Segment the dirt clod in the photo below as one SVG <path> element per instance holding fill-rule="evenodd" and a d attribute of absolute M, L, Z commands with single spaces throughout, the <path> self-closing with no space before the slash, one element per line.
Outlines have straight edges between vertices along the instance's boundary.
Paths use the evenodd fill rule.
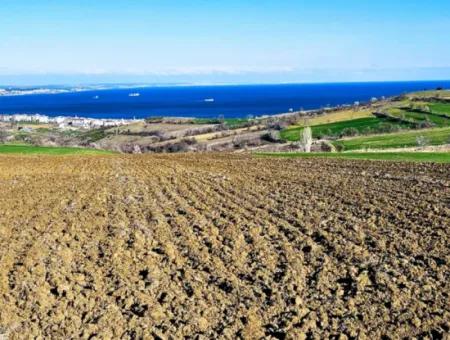
<path fill-rule="evenodd" d="M 273 339 L 360 338 L 445 338 L 449 333 L 450 231 L 450 170 L 449 165 L 301 159 L 258 159 L 243 155 L 154 155 L 82 157 L 38 157 L 0 156 L 0 334 L 7 334 L 10 339 L 31 338 L 156 338 L 269 338 Z"/>

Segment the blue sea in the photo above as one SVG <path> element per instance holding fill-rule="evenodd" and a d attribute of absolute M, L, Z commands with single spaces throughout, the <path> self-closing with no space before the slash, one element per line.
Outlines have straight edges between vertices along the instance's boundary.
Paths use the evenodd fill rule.
<path fill-rule="evenodd" d="M 216 118 L 221 115 L 227 118 L 235 118 L 283 113 L 290 109 L 297 110 L 302 109 L 306 110 L 345 104 L 352 104 L 356 101 L 365 102 L 375 97 L 399 95 L 403 93 L 440 87 L 450 88 L 450 81 L 417 81 L 410 82 L 335 83 L 317 84 L 246 85 L 146 87 L 139 88 L 92 90 L 80 92 L 15 96 L 0 96 L 0 114 L 27 113 L 37 113 L 52 116 L 76 116 L 98 118 L 142 118 L 154 116 L 195 117 L 202 118 Z M 134 93 L 139 95 L 129 96 Z"/>

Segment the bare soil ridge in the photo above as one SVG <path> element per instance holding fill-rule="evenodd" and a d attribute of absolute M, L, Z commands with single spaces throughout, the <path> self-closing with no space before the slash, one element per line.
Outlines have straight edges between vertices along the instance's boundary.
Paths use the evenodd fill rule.
<path fill-rule="evenodd" d="M 207 155 L 180 154 L 172 155 L 38 157 L 0 156 L 0 332 L 14 339 L 38 337 L 47 338 L 180 338 L 184 336 L 204 338 L 326 338 L 339 335 L 358 338 L 446 336 L 450 329 L 449 294 L 450 289 L 449 252 L 450 219 L 449 200 L 450 171 L 449 165 L 300 159 L 256 159 L 240 155 Z"/>

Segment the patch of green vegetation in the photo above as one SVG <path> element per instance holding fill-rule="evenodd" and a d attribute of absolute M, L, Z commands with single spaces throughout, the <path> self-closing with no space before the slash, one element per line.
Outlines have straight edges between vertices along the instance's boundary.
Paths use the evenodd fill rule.
<path fill-rule="evenodd" d="M 431 112 L 427 112 L 413 111 L 407 108 L 393 108 L 388 110 L 389 114 L 395 117 L 408 120 L 413 122 L 422 123 L 427 123 L 431 125 L 431 126 L 440 127 L 450 126 L 450 119 L 439 115 L 437 115 Z"/>
<path fill-rule="evenodd" d="M 412 98 L 420 98 L 424 99 L 435 98 L 439 97 L 440 98 L 450 98 L 450 90 L 441 88 L 439 89 L 425 91 L 421 91 L 407 94 L 407 97 Z"/>
<path fill-rule="evenodd" d="M 380 153 L 376 152 L 370 152 L 362 153 L 358 152 L 330 153 L 305 153 L 291 152 L 285 153 L 281 152 L 279 153 L 273 152 L 275 153 L 257 153 L 256 156 L 265 157 L 274 157 L 297 158 L 328 158 L 347 159 L 370 160 L 400 161 L 419 162 L 450 163 L 450 152 L 384 152 Z"/>
<path fill-rule="evenodd" d="M 92 143 L 102 139 L 108 136 L 108 134 L 107 129 L 103 128 L 99 128 L 97 129 L 91 129 L 86 131 L 84 130 L 66 130 L 61 133 L 64 136 L 73 138 L 77 138 L 81 141 L 85 143 Z"/>
<path fill-rule="evenodd" d="M 101 128 L 99 129 L 95 129 L 89 130 L 80 134 L 80 138 L 84 141 L 88 143 L 92 143 L 102 139 L 106 137 L 108 135 L 105 128 Z"/>
<path fill-rule="evenodd" d="M 148 123 L 161 123 L 164 119 L 164 117 L 160 116 L 153 116 L 155 117 L 151 117 L 145 118 L 145 121 Z"/>
<path fill-rule="evenodd" d="M 419 139 L 422 140 L 424 145 L 440 145 L 450 143 L 450 127 L 443 128 L 420 130 L 416 130 L 387 134 L 367 136 L 335 141 L 333 143 L 338 149 L 348 151 L 348 150 L 371 149 L 401 148 L 418 146 Z"/>
<path fill-rule="evenodd" d="M 38 128 L 34 130 L 36 131 L 34 132 L 39 133 L 48 133 L 52 131 L 54 131 L 54 129 L 46 128 Z"/>
<path fill-rule="evenodd" d="M 230 128 L 238 128 L 243 126 L 249 122 L 249 119 L 245 118 L 226 118 L 222 119 L 216 118 L 196 118 L 191 121 L 195 124 L 219 124 L 223 123 L 224 124 Z"/>
<path fill-rule="evenodd" d="M 396 131 L 402 128 L 408 129 L 412 127 L 411 124 L 393 121 L 384 118 L 370 117 L 362 118 L 325 124 L 317 125 L 311 127 L 313 136 L 313 138 L 318 139 L 325 137 L 338 137 L 362 134 L 372 134 L 381 132 Z M 299 141 L 303 127 L 295 127 L 283 130 L 280 134 L 281 138 L 288 141 Z"/>
<path fill-rule="evenodd" d="M 429 103 L 427 104 L 433 113 L 445 114 L 449 116 L 450 116 L 450 103 Z"/>
<path fill-rule="evenodd" d="M 0 154 L 21 154 L 32 155 L 36 154 L 49 155 L 100 155 L 113 154 L 113 152 L 108 151 L 104 150 L 100 150 L 84 148 L 64 147 L 51 147 L 35 146 L 20 144 L 5 144 L 0 146 Z"/>

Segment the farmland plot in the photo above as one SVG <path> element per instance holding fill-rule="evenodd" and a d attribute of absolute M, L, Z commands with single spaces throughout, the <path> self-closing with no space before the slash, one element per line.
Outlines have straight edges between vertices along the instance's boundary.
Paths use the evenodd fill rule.
<path fill-rule="evenodd" d="M 450 171 L 449 165 L 333 160 L 251 158 L 247 156 L 182 154 L 145 156 L 49 157 L 0 156 L 0 334 L 9 334 L 10 338 L 180 338 L 184 336 L 206 338 L 323 338 L 342 335 L 363 338 L 429 336 L 443 336 L 449 332 L 449 238 L 450 212 L 448 206 Z"/>

